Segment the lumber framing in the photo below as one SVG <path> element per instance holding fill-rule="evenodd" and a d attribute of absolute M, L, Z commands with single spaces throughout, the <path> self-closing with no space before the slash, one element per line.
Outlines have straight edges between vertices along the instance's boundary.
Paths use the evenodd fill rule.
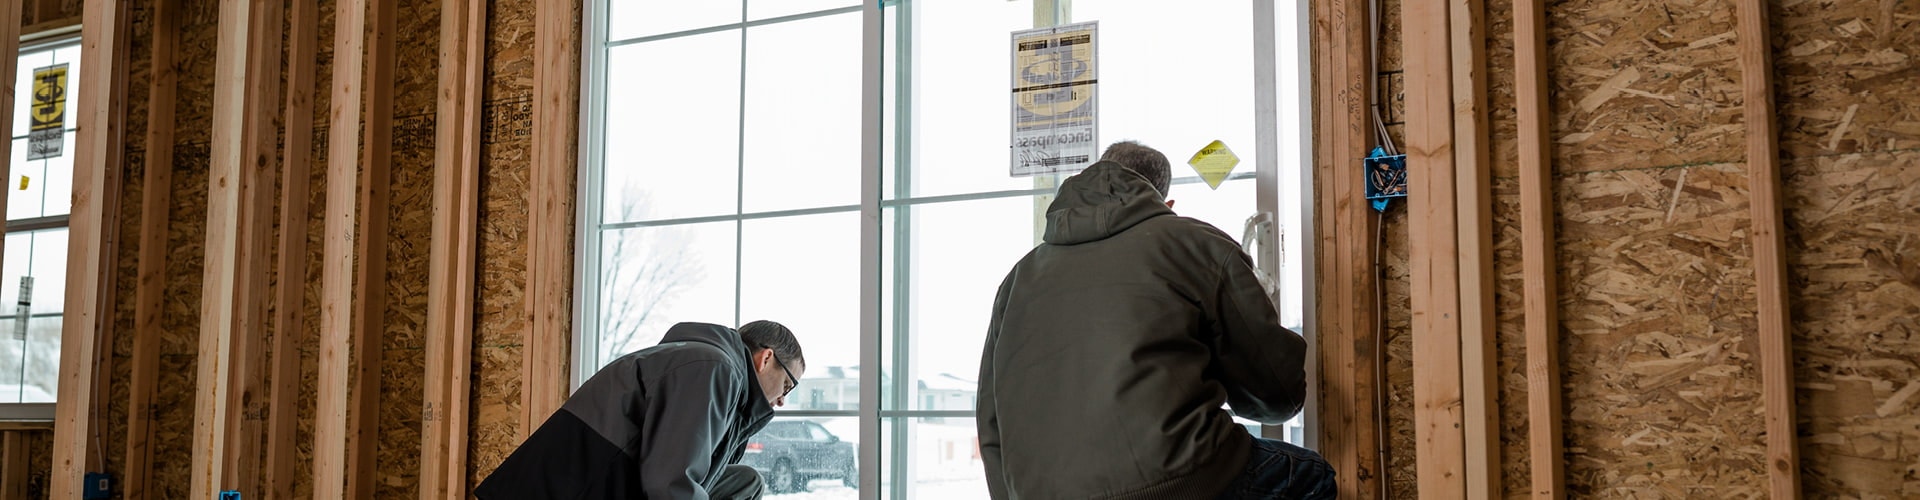
<path fill-rule="evenodd" d="M 579 47 L 572 6 L 564 2 L 541 2 L 536 9 L 533 126 L 529 227 L 527 303 L 529 319 L 523 347 L 522 424 L 519 436 L 523 439 L 565 401 L 570 384 L 568 367 L 571 339 L 569 332 L 571 305 L 573 192 L 575 131 L 577 113 L 574 56 Z"/>
<path fill-rule="evenodd" d="M 121 122 L 116 118 L 125 103 L 115 81 L 124 79 L 125 59 L 122 55 L 127 21 L 123 2 L 108 0 L 86 0 L 82 25 L 82 60 L 95 62 L 82 74 L 74 119 L 79 126 L 73 169 L 73 203 L 69 223 L 67 286 L 63 314 L 61 359 L 87 361 L 61 363 L 54 437 L 50 495 L 54 498 L 79 498 L 90 458 L 97 458 L 97 447 L 88 445 L 98 430 L 93 427 L 99 403 L 93 395 L 102 374 L 98 372 L 104 333 L 102 318 L 110 304 L 103 283 L 117 218 L 114 212 L 118 183 L 115 158 L 121 153 Z"/>
<path fill-rule="evenodd" d="M 1364 199 L 1364 174 L 1360 164 L 1372 144 L 1366 96 L 1372 95 L 1375 68 L 1369 66 L 1367 55 L 1367 3 L 1363 0 L 1316 0 L 1311 4 L 1314 110 L 1314 177 L 1316 268 L 1316 323 L 1321 387 L 1319 412 L 1321 452 L 1343 476 L 1337 491 L 1342 498 L 1385 498 L 1384 437 L 1376 423 L 1383 419 L 1378 371 L 1381 367 L 1379 300 L 1379 280 L 1373 257 L 1379 251 L 1378 220 Z"/>
<path fill-rule="evenodd" d="M 1466 498 L 1464 432 L 1463 424 L 1460 274 L 1460 257 L 1453 128 L 1452 81 L 1448 5 L 1440 2 L 1409 2 L 1402 4 L 1407 55 L 1405 65 L 1408 90 L 1406 94 L 1409 233 L 1411 282 L 1415 448 L 1418 495 L 1423 498 Z"/>
<path fill-rule="evenodd" d="M 469 391 L 474 318 L 481 132 L 487 2 L 476 0 L 442 2 L 439 83 L 429 280 L 424 395 L 420 499 L 465 500 L 466 496 Z"/>
<path fill-rule="evenodd" d="M 1788 305 L 1781 176 L 1773 90 L 1768 5 L 1764 0 L 1742 0 L 1737 7 L 1737 37 L 1746 123 L 1745 145 L 1749 174 L 1751 233 L 1758 301 L 1757 330 L 1762 376 L 1767 448 L 1768 490 L 1773 498 L 1800 498 L 1800 466 L 1796 441 L 1795 401 L 1790 312 Z"/>
<path fill-rule="evenodd" d="M 26 431 L 13 430 L 0 433 L 0 498 L 28 498 L 27 485 L 29 479 L 29 454 L 26 444 L 27 438 Z M 18 2 L 8 2 L 14 5 L 16 10 Z M 12 39 L 17 44 L 18 36 Z"/>
<path fill-rule="evenodd" d="M 298 340 L 307 334 L 303 321 L 309 250 L 307 241 L 308 229 L 312 142 L 318 22 L 318 0 L 292 0 L 289 14 L 288 53 L 285 101 L 285 130 L 281 179 L 280 215 L 277 266 L 278 284 L 274 291 L 275 310 L 271 365 L 272 386 L 268 412 L 263 492 L 270 498 L 290 498 L 294 496 L 295 444 L 298 415 L 301 354 Z"/>
<path fill-rule="evenodd" d="M 1489 154 L 1486 64 L 1485 8 L 1482 0 L 1448 0 L 1449 42 L 1451 56 L 1453 148 L 1456 177 L 1459 321 L 1461 352 L 1466 498 L 1492 498 L 1501 496 L 1502 480 L 1498 371 L 1495 323 L 1491 176 Z"/>
<path fill-rule="evenodd" d="M 208 198 L 207 251 L 203 292 L 193 471 L 190 494 L 197 498 L 210 498 L 224 490 L 259 491 L 259 464 L 263 450 L 265 391 L 264 375 L 267 245 L 271 230 L 272 157 L 276 143 L 272 109 L 277 93 L 281 17 L 279 3 L 223 0 L 220 12 Z"/>
<path fill-rule="evenodd" d="M 179 4 L 170 0 L 156 0 L 150 12 L 151 25 L 149 99 L 143 174 L 142 202 L 134 323 L 130 368 L 127 444 L 122 492 L 127 500 L 141 500 L 149 497 L 153 461 L 154 417 L 157 410 L 153 403 L 158 381 L 160 338 L 163 331 L 164 306 L 172 184 L 176 98 L 178 73 L 175 45 L 179 26 Z"/>
<path fill-rule="evenodd" d="M 1515 74 L 1522 251 L 1524 327 L 1528 402 L 1528 442 L 1530 469 L 1530 496 L 1535 499 L 1557 500 L 1565 497 L 1559 352 L 1559 333 L 1555 239 L 1548 84 L 1546 71 L 1545 0 L 1522 0 L 1514 3 Z"/>
<path fill-rule="evenodd" d="M 386 299 L 385 262 L 389 206 L 394 50 L 394 0 L 343 0 L 337 7 L 330 121 L 329 155 L 323 259 L 317 415 L 314 473 L 316 498 L 372 498 L 374 490 L 373 473 L 376 446 L 379 379 Z"/>

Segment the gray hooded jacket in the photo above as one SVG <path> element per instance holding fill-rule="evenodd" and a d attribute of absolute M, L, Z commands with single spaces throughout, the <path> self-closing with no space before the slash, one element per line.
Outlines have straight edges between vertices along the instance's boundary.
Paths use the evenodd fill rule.
<path fill-rule="evenodd" d="M 1260 286 L 1250 259 L 1230 237 L 1205 222 L 1173 215 L 1147 180 L 1116 163 L 1100 162 L 1066 181 L 1048 211 L 1044 241 L 1015 265 L 997 292 L 980 367 L 977 427 L 989 488 L 994 499 L 1126 498 L 1131 499 L 1211 499 L 1244 469 L 1252 440 L 1221 406 L 1225 402 L 1240 416 L 1275 425 L 1297 414 L 1305 397 L 1304 340 L 1280 325 L 1276 309 Z"/>
<path fill-rule="evenodd" d="M 474 491 L 481 499 L 706 499 L 724 466 L 739 462 L 747 440 L 771 420 L 774 410 L 760 389 L 749 361 L 749 349 L 733 329 L 711 324 L 681 323 L 670 328 L 659 345 L 616 358 L 587 381 Z"/>

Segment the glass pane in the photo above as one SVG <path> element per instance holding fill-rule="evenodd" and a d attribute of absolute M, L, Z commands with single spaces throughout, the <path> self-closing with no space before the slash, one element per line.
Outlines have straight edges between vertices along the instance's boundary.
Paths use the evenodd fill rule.
<path fill-rule="evenodd" d="M 1173 163 L 1175 177 L 1194 175 L 1186 160 L 1213 140 L 1223 140 L 1241 160 L 1234 172 L 1251 172 L 1254 167 L 1254 99 L 1252 23 L 1245 20 L 1252 11 L 1250 0 L 1199 0 L 1184 2 L 1081 1 L 1073 3 L 1071 20 L 1099 22 L 1099 139 L 1103 144 L 1131 138 L 1163 151 Z"/>
<path fill-rule="evenodd" d="M 806 370 L 783 409 L 822 410 L 853 410 L 858 408 L 859 326 L 859 215 L 857 211 L 772 219 L 748 220 L 743 223 L 740 295 L 740 321 L 773 320 L 790 328 L 803 346 L 807 362 Z"/>
<path fill-rule="evenodd" d="M 906 458 L 906 497 L 921 500 L 968 500 L 989 498 L 984 469 L 979 452 L 976 426 L 974 418 L 955 418 L 934 417 L 924 418 L 898 419 L 905 424 L 909 452 Z"/>
<path fill-rule="evenodd" d="M 801 208 L 854 205 L 859 203 L 860 137 L 861 13 L 855 12 L 749 29 L 745 102 L 744 205 L 746 213 Z"/>
<path fill-rule="evenodd" d="M 802 418 L 780 417 L 770 422 L 766 428 L 751 438 L 740 464 L 755 468 L 766 482 L 770 498 L 785 498 L 797 500 L 852 500 L 858 498 L 858 420 L 853 417 L 806 417 Z M 814 435 L 815 431 L 823 435 L 817 440 Z"/>
<path fill-rule="evenodd" d="M 1253 178 L 1224 181 L 1217 190 L 1209 188 L 1203 181 L 1171 185 L 1169 200 L 1174 202 L 1173 211 L 1178 215 L 1202 220 L 1225 232 L 1236 241 L 1240 241 L 1244 232 L 1246 220 L 1253 215 L 1256 204 L 1256 184 Z M 1188 168 L 1182 165 L 1174 165 L 1175 169 Z"/>
<path fill-rule="evenodd" d="M 856 7 L 861 4 L 856 0 L 748 0 L 747 7 L 748 20 L 758 20 L 847 7 Z"/>
<path fill-rule="evenodd" d="M 53 402 L 57 387 L 64 295 L 68 236 L 66 228 L 8 234 L 6 238 L 5 259 L 0 264 L 0 316 L 5 318 L 0 324 L 0 402 Z M 32 275 L 34 279 L 25 338 L 19 337 L 19 319 L 20 283 L 22 275 Z"/>
<path fill-rule="evenodd" d="M 77 152 L 75 144 L 77 133 L 69 131 L 63 134 L 64 149 L 62 155 L 31 163 L 41 163 L 41 173 L 30 182 L 29 189 L 38 184 L 46 194 L 43 200 L 41 216 L 65 215 L 71 213 L 73 161 Z M 16 177 L 12 188 L 18 188 Z"/>
<path fill-rule="evenodd" d="M 21 276 L 26 275 L 34 276 L 31 310 L 33 314 L 58 314 L 63 312 L 67 255 L 68 229 L 62 228 L 38 231 L 9 233 L 6 240 L 4 271 L 0 273 L 0 309 L 0 315 L 12 315 L 20 297 Z M 12 331 L 4 331 L 0 335 L 9 335 Z"/>
<path fill-rule="evenodd" d="M 27 161 L 29 139 L 22 138 L 14 140 L 11 146 L 10 175 L 4 182 L 0 182 L 0 188 L 9 190 L 7 204 L 7 219 L 12 220 L 39 217 L 43 214 L 46 190 L 44 174 L 46 160 Z M 23 175 L 31 178 L 27 189 L 23 190 L 19 189 L 19 180 Z"/>
<path fill-rule="evenodd" d="M 735 282 L 736 222 L 729 222 L 637 228 L 603 232 L 600 277 L 600 336 L 594 361 L 595 367 L 626 353 L 657 344 L 668 327 L 678 322 L 701 322 L 735 326 Z"/>
<path fill-rule="evenodd" d="M 28 119 L 33 100 L 32 84 L 33 76 L 33 69 L 47 65 L 51 59 L 47 53 L 22 53 L 18 59 L 17 65 L 16 86 L 12 132 L 13 137 L 26 137 L 29 125 Z M 17 151 L 21 146 L 13 146 Z"/>
<path fill-rule="evenodd" d="M 895 192 L 891 170 L 886 197 L 891 198 L 1034 188 L 1034 179 L 1009 177 L 1009 49 L 1011 31 L 1032 28 L 1032 6 L 1029 0 L 981 2 L 918 2 L 912 6 L 919 23 L 909 23 L 913 57 L 907 66 L 910 94 L 909 114 L 911 155 L 910 192 Z M 890 55 L 886 62 L 892 71 L 901 71 L 892 64 L 898 57 Z"/>
<path fill-rule="evenodd" d="M 1034 246 L 1034 197 L 1023 196 L 972 201 L 922 205 L 888 209 L 890 216 L 907 218 L 910 253 L 906 255 L 907 339 L 911 354 L 909 369 L 914 382 L 908 385 L 910 410 L 972 410 L 981 352 L 997 289 L 1012 266 Z M 889 240 L 895 238 L 894 224 L 883 229 Z M 901 283 L 887 283 L 888 290 L 900 290 Z"/>
<path fill-rule="evenodd" d="M 736 213 L 738 196 L 740 35 L 736 30 L 609 48 L 606 115 L 604 211 L 606 222 L 653 220 Z"/>
<path fill-rule="evenodd" d="M 16 334 L 18 315 L 7 316 L 0 320 L 0 403 L 53 403 L 56 399 L 63 318 L 58 314 L 30 316 L 26 338 L 23 342 Z"/>
<path fill-rule="evenodd" d="M 608 1 L 608 40 L 614 41 L 683 31 L 741 22 L 742 2 L 721 0 L 712 1 L 630 0 Z"/>

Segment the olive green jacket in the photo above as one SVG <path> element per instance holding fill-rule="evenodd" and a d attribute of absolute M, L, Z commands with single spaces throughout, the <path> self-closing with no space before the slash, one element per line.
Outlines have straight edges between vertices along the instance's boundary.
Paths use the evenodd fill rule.
<path fill-rule="evenodd" d="M 977 419 L 981 451 L 993 499 L 1117 498 L 1168 499 L 1216 497 L 1245 467 L 1252 439 L 1221 405 L 1228 404 L 1236 415 L 1275 425 L 1297 414 L 1305 397 L 1304 340 L 1281 325 L 1274 305 L 1261 287 L 1250 259 L 1232 238 L 1204 222 L 1174 215 L 1148 181 L 1113 162 L 1100 162 L 1066 181 L 1048 211 L 1044 241 L 1015 265 L 998 290 L 981 362 Z"/>

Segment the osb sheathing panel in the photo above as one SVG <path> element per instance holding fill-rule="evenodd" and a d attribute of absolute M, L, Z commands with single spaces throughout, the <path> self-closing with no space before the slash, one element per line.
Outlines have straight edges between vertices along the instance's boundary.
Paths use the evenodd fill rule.
<path fill-rule="evenodd" d="M 1920 372 L 1920 326 L 1912 320 L 1920 310 L 1920 251 L 1920 187 L 1920 94 L 1920 63 L 1912 60 L 1920 48 L 1920 2 L 1789 1 L 1776 6 L 1773 26 L 1781 152 L 1789 232 L 1788 253 L 1804 489 L 1810 497 L 1905 498 L 1920 496 L 1920 410 L 1915 408 Z"/>
<path fill-rule="evenodd" d="M 1486 70 L 1484 74 L 1487 82 L 1487 117 L 1489 125 L 1489 155 L 1491 176 L 1495 178 L 1513 178 L 1518 176 L 1518 140 L 1515 78 L 1513 0 L 1486 0 L 1485 5 Z M 1518 191 L 1503 194 L 1496 191 L 1495 196 L 1518 196 Z M 1517 224 L 1517 211 L 1514 215 Z"/>
<path fill-rule="evenodd" d="M 1377 52 L 1368 57 L 1378 57 L 1372 97 L 1378 101 L 1378 117 L 1387 128 L 1395 144 L 1404 152 L 1405 142 L 1405 81 L 1402 39 L 1401 0 L 1379 0 L 1379 40 Z M 1380 145 L 1376 133 L 1370 128 L 1363 131 L 1376 145 Z M 1368 117 L 1372 120 L 1375 115 L 1370 109 Z"/>
<path fill-rule="evenodd" d="M 1526 367 L 1523 261 L 1521 255 L 1522 234 L 1520 224 L 1519 192 L 1518 179 L 1511 177 L 1495 177 L 1492 186 L 1492 223 L 1494 259 L 1496 372 L 1499 424 L 1502 479 L 1501 491 L 1508 498 L 1526 498 L 1530 492 L 1529 394 Z"/>
<path fill-rule="evenodd" d="M 30 466 L 27 475 L 26 493 L 28 498 L 41 499 L 51 497 L 51 473 L 53 432 L 45 430 L 39 431 L 20 431 L 26 438 L 27 459 Z"/>
<path fill-rule="evenodd" d="M 480 201 L 476 327 L 473 350 L 473 374 L 469 414 L 469 489 L 477 485 L 518 445 L 520 399 L 521 345 L 527 318 L 524 292 L 527 273 L 528 169 L 531 159 L 531 94 L 534 47 L 534 1 L 493 3 L 489 11 L 483 117 L 481 196 Z"/>
<path fill-rule="evenodd" d="M 420 431 L 423 388 L 429 245 L 431 233 L 435 97 L 437 82 L 439 1 L 403 0 L 397 3 L 391 170 L 391 178 L 379 180 L 391 186 L 388 217 L 387 270 L 387 304 L 381 371 L 376 481 L 377 495 L 383 498 L 417 496 L 421 440 Z"/>
<path fill-rule="evenodd" d="M 1530 475 L 1528 406 L 1530 402 L 1525 368 L 1524 305 L 1518 176 L 1518 140 L 1515 78 L 1513 0 L 1487 0 L 1485 4 L 1486 105 L 1488 125 L 1489 172 L 1493 183 L 1490 190 L 1493 253 L 1496 377 L 1502 483 L 1498 491 L 1509 498 L 1523 498 L 1529 495 Z"/>
<path fill-rule="evenodd" d="M 192 453 L 192 440 L 204 259 L 209 150 L 204 142 L 176 145 L 172 207 L 169 214 L 169 226 L 166 295 L 163 299 L 161 351 L 154 402 L 157 412 L 153 419 L 154 443 L 151 475 L 154 494 L 162 499 L 187 497 Z M 182 121 L 176 127 L 187 127 L 189 123 Z M 181 102 L 181 109 L 189 106 L 189 102 Z"/>
<path fill-rule="evenodd" d="M 1920 15 L 1920 1 L 1876 1 L 1793 0 L 1780 2 L 1774 10 L 1773 38 L 1781 151 L 1786 158 L 1914 148 L 1920 145 L 1920 97 L 1913 92 L 1920 84 Z"/>
<path fill-rule="evenodd" d="M 1390 498 L 1413 498 L 1417 488 L 1416 465 L 1416 437 L 1414 421 L 1411 313 L 1410 248 L 1407 208 L 1405 202 L 1395 202 L 1381 219 L 1385 232 L 1381 256 L 1381 287 L 1384 293 L 1383 311 L 1386 364 L 1386 440 L 1388 449 L 1387 487 Z"/>
<path fill-rule="evenodd" d="M 135 1 L 129 7 L 129 45 L 127 99 L 124 123 L 122 185 L 118 215 L 119 226 L 112 271 L 112 292 L 107 297 L 113 309 L 109 330 L 112 334 L 110 373 L 106 374 L 108 385 L 104 399 L 97 402 L 105 415 L 100 428 L 104 454 L 105 470 L 116 477 L 124 478 L 131 383 L 131 367 L 135 320 L 134 310 L 140 228 L 147 219 L 142 212 L 141 200 L 147 188 L 144 183 L 148 87 L 139 83 L 149 81 L 151 59 L 133 54 L 148 54 L 151 31 L 149 4 Z"/>
<path fill-rule="evenodd" d="M 1557 179 L 1563 371 L 1567 484 L 1571 493 L 1610 496 L 1729 498 L 1763 494 L 1767 481 L 1756 339 L 1754 271 L 1749 249 L 1746 172 L 1742 163 L 1575 174 Z"/>
<path fill-rule="evenodd" d="M 1794 320 L 1796 377 L 1804 490 L 1812 498 L 1920 498 L 1920 396 L 1920 300 L 1920 151 L 1911 150 L 1805 158 L 1787 163 L 1785 193 L 1792 236 L 1788 252 Z"/>
<path fill-rule="evenodd" d="M 204 261 L 206 212 L 214 66 L 216 59 L 218 4 L 215 0 L 187 0 L 180 11 L 181 30 L 176 41 L 179 74 L 176 98 L 172 206 L 170 210 L 166 283 L 161 322 L 163 328 L 155 403 L 153 450 L 150 473 L 152 492 L 159 498 L 187 497 L 193 452 L 192 441 Z M 123 240 L 138 240 L 138 231 L 122 234 Z M 132 294 L 123 294 L 119 301 L 132 301 Z M 137 199 L 125 198 L 122 203 L 138 203 Z M 141 40 L 150 32 L 134 37 Z M 125 454 L 123 449 L 109 453 Z"/>
<path fill-rule="evenodd" d="M 1733 5 L 1730 0 L 1569 0 L 1550 5 L 1547 12 L 1549 79 L 1554 96 L 1552 110 L 1555 170 L 1568 173 L 1635 167 L 1741 162 L 1744 127 L 1742 119 Z"/>

